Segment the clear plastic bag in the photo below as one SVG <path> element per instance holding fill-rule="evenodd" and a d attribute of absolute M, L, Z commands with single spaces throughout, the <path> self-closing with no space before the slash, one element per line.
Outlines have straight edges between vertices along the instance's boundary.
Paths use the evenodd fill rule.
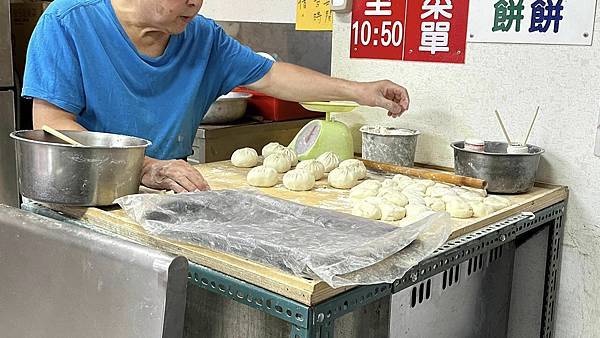
<path fill-rule="evenodd" d="M 334 287 L 347 285 L 389 282 L 401 277 L 404 272 L 433 251 L 446 240 L 449 234 L 449 217 L 442 213 L 432 213 L 413 223 L 400 227 L 377 221 L 373 221 L 334 211 L 302 205 L 268 196 L 244 191 L 222 190 L 174 195 L 141 194 L 123 197 L 117 200 L 126 213 L 151 233 L 163 237 L 237 255 L 255 261 L 278 268 L 298 276 L 321 279 Z M 383 266 L 374 266 L 381 261 Z"/>

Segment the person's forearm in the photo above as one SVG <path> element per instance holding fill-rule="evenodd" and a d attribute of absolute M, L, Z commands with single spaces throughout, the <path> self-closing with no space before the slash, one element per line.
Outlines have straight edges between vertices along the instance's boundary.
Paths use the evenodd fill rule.
<path fill-rule="evenodd" d="M 53 119 L 55 120 L 42 121 L 38 121 L 40 120 L 34 122 L 34 129 L 42 129 L 43 125 L 47 125 L 57 130 L 83 131 L 87 130 L 76 121 L 64 119 Z"/>
<path fill-rule="evenodd" d="M 281 62 L 274 64 L 270 72 L 260 81 L 248 87 L 250 88 L 284 100 L 295 101 L 310 101 L 339 100 L 356 101 L 359 89 L 355 82 L 330 77 L 303 67 Z"/>
<path fill-rule="evenodd" d="M 75 116 L 45 101 L 37 99 L 34 99 L 33 106 L 33 125 L 34 129 L 41 129 L 45 124 L 57 130 L 67 130 L 82 131 L 87 130 L 77 122 Z"/>

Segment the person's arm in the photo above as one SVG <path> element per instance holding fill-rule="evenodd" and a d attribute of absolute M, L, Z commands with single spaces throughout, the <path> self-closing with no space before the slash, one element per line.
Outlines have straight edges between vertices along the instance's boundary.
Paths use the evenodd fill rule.
<path fill-rule="evenodd" d="M 76 118 L 74 114 L 69 113 L 46 101 L 38 99 L 33 99 L 33 125 L 34 129 L 41 129 L 45 124 L 57 130 L 65 130 L 84 131 L 86 129 L 76 122 Z"/>
<path fill-rule="evenodd" d="M 210 188 L 201 174 L 185 161 L 179 160 L 159 160 L 146 156 L 144 163 L 141 182 L 144 186 L 155 189 L 163 189 L 172 190 L 178 193 L 183 192 L 189 192 L 199 190 L 209 190 Z M 35 129 L 41 129 L 44 124 L 59 130 L 69 130 L 82 131 L 86 129 L 77 122 L 75 115 L 61 109 L 52 104 L 40 99 L 33 99 L 33 125 Z"/>
<path fill-rule="evenodd" d="M 409 108 L 409 97 L 406 89 L 388 80 L 372 82 L 356 82 L 333 78 L 306 68 L 283 62 L 276 62 L 264 77 L 247 87 L 281 99 L 300 102 L 305 101 L 353 101 L 363 105 L 378 107 L 388 110 L 388 115 L 395 117 L 399 116 Z"/>

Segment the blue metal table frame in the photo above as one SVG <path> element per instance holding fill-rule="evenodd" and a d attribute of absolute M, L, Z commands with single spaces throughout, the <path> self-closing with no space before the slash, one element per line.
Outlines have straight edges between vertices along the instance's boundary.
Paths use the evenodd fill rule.
<path fill-rule="evenodd" d="M 333 337 L 335 320 L 361 307 L 404 290 L 420 283 L 435 275 L 442 273 L 452 273 L 453 269 L 465 261 L 481 261 L 483 253 L 491 260 L 496 248 L 515 240 L 520 236 L 536 229 L 549 227 L 542 314 L 542 324 L 539 331 L 541 337 L 552 337 L 562 251 L 563 228 L 566 205 L 566 200 L 534 213 L 525 213 L 512 217 L 449 241 L 430 256 L 393 283 L 357 287 L 312 306 L 303 304 L 262 288 L 191 262 L 189 268 L 189 285 L 201 288 L 272 315 L 291 324 L 290 338 Z M 45 216 L 94 229 L 92 225 L 65 216 L 35 203 L 23 205 L 23 208 Z"/>

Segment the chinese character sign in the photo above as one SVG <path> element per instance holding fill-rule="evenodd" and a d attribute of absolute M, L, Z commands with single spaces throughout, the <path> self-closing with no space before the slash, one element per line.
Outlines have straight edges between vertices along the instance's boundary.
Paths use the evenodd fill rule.
<path fill-rule="evenodd" d="M 447 0 L 420 0 L 418 1 L 410 1 L 408 7 L 407 26 L 418 28 L 413 32 L 406 34 L 405 60 L 439 62 L 464 63 L 466 43 L 467 21 L 469 10 L 469 1 Z"/>
<path fill-rule="evenodd" d="M 333 18 L 331 10 L 331 0 L 296 0 L 297 4 L 296 17 L 296 29 L 306 31 L 331 31 L 333 28 Z"/>
<path fill-rule="evenodd" d="M 471 4 L 471 13 L 477 13 L 477 15 L 472 15 L 469 20 L 469 42 L 475 42 L 541 43 L 546 44 L 576 44 L 587 45 L 591 44 L 595 16 L 596 0 L 480 0 Z"/>
<path fill-rule="evenodd" d="M 464 59 L 466 43 L 466 32 L 469 4 L 469 0 L 354 0 L 351 35 L 351 58 L 371 58 L 437 62 L 464 63 Z"/>
<path fill-rule="evenodd" d="M 401 60 L 403 57 L 403 50 L 404 22 L 405 16 L 406 4 L 405 0 L 355 0 L 353 4 L 353 16 L 351 28 L 351 58 L 372 58 Z"/>

